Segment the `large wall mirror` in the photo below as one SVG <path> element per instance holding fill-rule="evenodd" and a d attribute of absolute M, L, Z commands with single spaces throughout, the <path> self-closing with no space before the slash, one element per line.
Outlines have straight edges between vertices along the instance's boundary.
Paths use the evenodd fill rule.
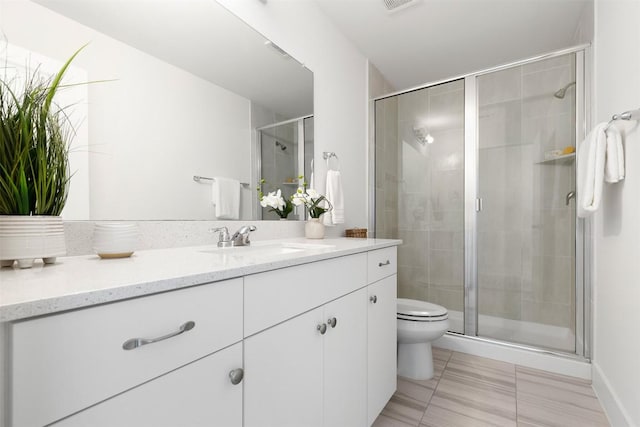
<path fill-rule="evenodd" d="M 299 175 L 309 176 L 313 151 L 313 75 L 311 71 L 213 0 L 36 0 L 0 0 L 1 28 L 5 38 L 2 49 L 11 64 L 24 64 L 26 51 L 30 68 L 40 64 L 44 70 L 64 62 L 79 46 L 87 44 L 73 63 L 71 78 L 84 78 L 93 83 L 83 86 L 85 97 L 78 98 L 72 108 L 78 133 L 74 142 L 73 165 L 77 172 L 72 179 L 69 203 L 62 215 L 66 220 L 217 220 L 210 178 L 231 178 L 241 182 L 239 220 L 273 219 L 257 205 L 256 187 L 260 178 L 266 178 L 268 188 L 295 187 L 294 180 Z"/>

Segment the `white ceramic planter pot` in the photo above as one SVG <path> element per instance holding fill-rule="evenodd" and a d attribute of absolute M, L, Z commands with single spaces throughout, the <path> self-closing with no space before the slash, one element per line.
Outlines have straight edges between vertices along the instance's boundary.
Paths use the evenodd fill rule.
<path fill-rule="evenodd" d="M 36 259 L 42 258 L 45 264 L 55 263 L 56 257 L 66 255 L 63 219 L 58 216 L 8 216 L 2 215 L 0 219 L 0 238 L 3 242 L 0 246 L 0 262 L 2 267 L 11 267 L 16 260 L 20 268 L 30 268 Z"/>
<path fill-rule="evenodd" d="M 308 239 L 323 239 L 325 234 L 325 228 L 324 224 L 320 220 L 320 218 L 310 218 L 305 225 L 305 237 Z"/>

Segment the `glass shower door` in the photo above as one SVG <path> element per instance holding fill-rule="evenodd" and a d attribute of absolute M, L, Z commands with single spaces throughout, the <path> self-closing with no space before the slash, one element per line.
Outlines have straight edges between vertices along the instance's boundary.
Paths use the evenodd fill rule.
<path fill-rule="evenodd" d="M 477 215 L 477 231 L 478 335 L 491 338 L 575 353 L 576 318 L 575 271 L 576 255 L 575 188 L 576 59 L 573 53 L 477 76 L 478 132 L 478 196 L 481 200 L 481 208 Z"/>

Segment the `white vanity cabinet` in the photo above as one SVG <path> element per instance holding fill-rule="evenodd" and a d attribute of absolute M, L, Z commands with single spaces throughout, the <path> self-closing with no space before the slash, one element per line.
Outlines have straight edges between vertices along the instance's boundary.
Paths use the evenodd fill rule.
<path fill-rule="evenodd" d="M 361 289 L 328 304 L 324 308 L 324 320 L 328 326 L 327 331 L 323 338 L 323 411 L 324 427 L 339 426 L 365 426 L 367 421 L 366 415 L 367 399 L 367 289 Z"/>
<path fill-rule="evenodd" d="M 360 289 L 349 294 L 250 337 L 245 340 L 245 427 L 352 426 L 366 426 L 366 375 L 367 345 L 366 341 L 367 289 Z"/>
<path fill-rule="evenodd" d="M 2 385 L 6 404 L 0 407 L 0 427 L 40 427 L 49 424 L 62 427 L 161 427 L 165 426 L 282 427 L 332 427 L 336 426 L 363 427 L 371 425 L 396 389 L 396 246 L 370 251 L 362 250 L 345 255 L 321 258 L 304 264 L 261 270 L 257 273 L 156 294 L 8 323 L 5 355 L 8 381 Z"/>
<path fill-rule="evenodd" d="M 217 352 L 123 393 L 54 424 L 57 427 L 144 427 L 209 426 L 242 427 L 242 383 L 232 384 L 229 373 L 242 365 L 242 343 L 237 343 L 232 346 Z"/>
<path fill-rule="evenodd" d="M 245 339 L 244 422 L 245 427 L 289 426 L 322 427 L 322 337 L 316 327 L 323 322 L 323 308 L 317 308 L 260 333 Z"/>
<path fill-rule="evenodd" d="M 366 422 L 366 297 L 366 277 L 367 255 L 362 253 L 305 265 L 248 276 L 245 280 L 245 427 L 290 426 L 364 426 Z"/>
<path fill-rule="evenodd" d="M 124 301 L 13 323 L 10 328 L 11 340 L 11 391 L 10 395 L 11 427 L 38 427 L 58 420 L 242 340 L 242 279 L 233 279 Z M 149 339 L 166 338 L 128 350 L 123 349 L 124 343 L 135 338 Z M 194 321 L 194 327 L 174 336 L 181 325 Z"/>
<path fill-rule="evenodd" d="M 394 393 L 397 387 L 396 367 L 397 363 L 397 328 L 396 318 L 397 276 L 394 274 L 368 286 L 368 350 L 368 426 L 373 423 Z"/>
<path fill-rule="evenodd" d="M 391 247 L 368 252 L 368 296 L 369 306 L 367 323 L 368 327 L 368 394 L 367 417 L 369 426 L 373 423 L 397 388 L 397 378 L 396 374 L 397 360 L 397 247 Z"/>

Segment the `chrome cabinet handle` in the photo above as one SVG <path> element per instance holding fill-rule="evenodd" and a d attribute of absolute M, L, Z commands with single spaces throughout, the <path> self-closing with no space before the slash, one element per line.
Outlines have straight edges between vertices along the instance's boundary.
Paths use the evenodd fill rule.
<path fill-rule="evenodd" d="M 327 329 L 327 325 L 324 323 L 317 325 L 317 330 L 321 333 L 319 334 L 324 335 L 326 333 Z"/>
<path fill-rule="evenodd" d="M 377 296 L 375 295 L 371 295 L 373 296 L 370 296 L 369 300 L 374 304 L 378 303 L 377 302 Z"/>
<path fill-rule="evenodd" d="M 327 322 L 332 328 L 335 328 L 337 324 L 337 319 L 334 317 L 330 318 L 329 318 Z"/>
<path fill-rule="evenodd" d="M 380 267 L 387 266 L 385 265 L 390 265 L 390 260 L 386 260 L 385 262 L 379 262 L 378 265 Z"/>
<path fill-rule="evenodd" d="M 238 368 L 229 372 L 229 377 L 232 384 L 235 385 L 239 384 L 242 380 L 244 375 L 244 372 L 242 368 Z"/>
<path fill-rule="evenodd" d="M 154 343 L 168 339 L 174 337 L 192 329 L 196 326 L 194 321 L 188 321 L 180 326 L 178 331 L 174 332 L 155 338 L 133 338 L 128 340 L 123 343 L 122 348 L 125 350 L 132 350 L 145 345 Z"/>

